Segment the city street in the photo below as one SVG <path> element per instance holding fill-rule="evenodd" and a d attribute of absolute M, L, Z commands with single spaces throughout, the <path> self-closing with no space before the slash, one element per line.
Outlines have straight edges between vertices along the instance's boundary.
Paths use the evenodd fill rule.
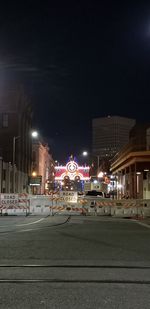
<path fill-rule="evenodd" d="M 33 308 L 107 308 L 150 308 L 150 240 L 150 229 L 136 222 L 125 219 L 120 219 L 100 217 L 65 216 L 41 217 L 36 216 L 28 217 L 0 217 L 0 240 L 1 244 L 0 257 L 0 308 L 20 308 L 24 309 Z"/>

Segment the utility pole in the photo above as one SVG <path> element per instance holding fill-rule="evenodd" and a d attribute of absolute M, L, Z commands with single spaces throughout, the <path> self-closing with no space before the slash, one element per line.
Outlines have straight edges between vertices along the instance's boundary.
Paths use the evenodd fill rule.
<path fill-rule="evenodd" d="M 13 187 L 13 193 L 15 193 L 15 161 L 16 147 L 16 141 L 19 137 L 20 139 L 20 136 L 16 136 L 18 137 L 14 136 L 13 139 L 13 184 L 12 189 Z"/>
<path fill-rule="evenodd" d="M 3 159 L 4 158 L 0 157 L 0 193 L 2 193 L 2 189 L 3 177 Z"/>
<path fill-rule="evenodd" d="M 96 155 L 97 159 L 97 174 L 99 171 L 100 156 L 99 155 Z"/>

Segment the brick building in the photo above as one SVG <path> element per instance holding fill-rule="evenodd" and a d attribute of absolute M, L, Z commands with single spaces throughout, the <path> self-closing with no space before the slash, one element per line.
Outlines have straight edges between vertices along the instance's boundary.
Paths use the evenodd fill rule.
<path fill-rule="evenodd" d="M 50 150 L 47 144 L 38 140 L 33 140 L 32 149 L 32 172 L 33 178 L 39 176 L 41 176 L 41 183 L 39 187 L 35 185 L 30 188 L 32 193 L 35 194 L 47 194 L 50 192 L 49 191 L 53 190 L 55 171 L 55 163 L 50 152 Z"/>

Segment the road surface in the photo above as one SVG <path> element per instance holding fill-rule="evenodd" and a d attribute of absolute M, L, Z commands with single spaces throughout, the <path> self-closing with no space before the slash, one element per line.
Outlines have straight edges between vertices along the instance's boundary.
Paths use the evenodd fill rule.
<path fill-rule="evenodd" d="M 0 308 L 24 309 L 45 308 L 60 309 L 81 308 L 88 309 L 92 308 L 99 309 L 128 309 L 132 308 L 141 309 L 145 309 L 150 308 L 150 229 L 131 220 L 103 217 L 62 216 L 46 217 L 32 217 L 0 217 Z"/>

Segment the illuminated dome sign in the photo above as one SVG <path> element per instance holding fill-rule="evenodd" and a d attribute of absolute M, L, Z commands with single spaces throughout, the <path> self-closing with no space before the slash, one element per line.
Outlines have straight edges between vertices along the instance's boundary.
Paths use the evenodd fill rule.
<path fill-rule="evenodd" d="M 67 176 L 69 180 L 77 180 L 75 179 L 82 180 L 89 180 L 89 166 L 79 166 L 74 160 L 70 160 L 66 165 L 67 166 L 55 166 L 56 173 L 55 176 L 55 180 L 60 181 L 64 180 Z"/>

